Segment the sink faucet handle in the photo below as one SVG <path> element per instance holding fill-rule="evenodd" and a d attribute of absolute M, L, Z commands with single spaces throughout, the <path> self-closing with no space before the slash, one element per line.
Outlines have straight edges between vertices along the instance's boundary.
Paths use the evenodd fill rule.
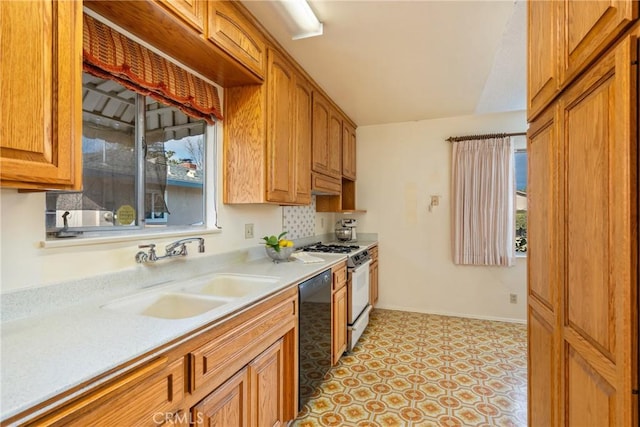
<path fill-rule="evenodd" d="M 142 249 L 149 248 L 148 256 L 147 257 L 143 262 L 150 261 L 154 262 L 157 261 L 158 257 L 157 257 L 155 249 L 156 245 L 152 243 L 148 243 L 150 244 L 138 245 L 138 249 Z M 142 262 L 137 260 L 139 259 L 137 258 L 135 259 L 139 262 Z"/>
<path fill-rule="evenodd" d="M 141 251 L 140 251 L 135 255 L 135 259 L 137 263 L 144 263 L 148 262 L 149 258 L 147 254 L 145 252 Z"/>

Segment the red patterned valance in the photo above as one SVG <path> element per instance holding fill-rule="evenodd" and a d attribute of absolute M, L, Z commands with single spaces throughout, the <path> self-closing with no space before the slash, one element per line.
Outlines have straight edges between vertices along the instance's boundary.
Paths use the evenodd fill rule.
<path fill-rule="evenodd" d="M 209 124 L 213 124 L 216 118 L 222 120 L 220 104 L 217 88 L 190 73 L 90 16 L 83 14 L 83 48 L 84 70 L 99 77 L 116 80 L 124 86 L 134 91 L 151 97 L 159 102 L 177 107 L 186 114 L 193 117 L 206 120 Z"/>

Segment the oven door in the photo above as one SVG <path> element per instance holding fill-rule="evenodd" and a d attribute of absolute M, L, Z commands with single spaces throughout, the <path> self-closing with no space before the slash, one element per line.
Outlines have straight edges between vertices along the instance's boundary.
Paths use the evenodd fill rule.
<path fill-rule="evenodd" d="M 348 324 L 352 325 L 367 306 L 369 302 L 369 272 L 370 260 L 356 267 L 349 269 L 348 273 L 350 278 L 349 282 L 348 297 Z"/>

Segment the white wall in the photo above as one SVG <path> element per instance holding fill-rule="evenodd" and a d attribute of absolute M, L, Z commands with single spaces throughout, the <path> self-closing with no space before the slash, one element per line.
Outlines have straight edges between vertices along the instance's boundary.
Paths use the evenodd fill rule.
<path fill-rule="evenodd" d="M 460 117 L 361 127 L 357 128 L 357 207 L 368 210 L 366 214 L 358 215 L 358 232 L 378 232 L 380 261 L 379 284 L 380 307 L 413 311 L 486 318 L 524 321 L 526 317 L 526 258 L 518 259 L 516 266 L 509 268 L 457 266 L 452 263 L 450 239 L 450 181 L 451 145 L 444 140 L 450 136 L 499 132 L 517 132 L 527 130 L 525 112 L 510 113 Z M 440 206 L 428 211 L 431 195 L 441 195 Z M 509 293 L 518 294 L 518 304 L 509 304 Z"/>
<path fill-rule="evenodd" d="M 0 194 L 1 230 L 1 274 L 0 291 L 5 292 L 17 289 L 54 283 L 133 268 L 147 268 L 136 265 L 134 259 L 138 243 L 149 241 L 162 245 L 178 238 L 159 239 L 147 239 L 143 238 L 130 242 L 61 248 L 40 248 L 39 244 L 45 237 L 44 217 L 45 205 L 44 193 L 32 193 L 22 194 L 14 190 L 2 189 Z M 201 255 L 192 247 L 188 257 L 203 256 L 257 246 L 259 242 L 258 236 L 277 233 L 282 228 L 282 209 L 278 206 L 253 205 L 249 206 L 226 206 L 219 203 L 219 223 L 223 228 L 222 233 L 206 235 L 206 253 Z M 244 240 L 244 223 L 254 223 L 254 239 Z"/>

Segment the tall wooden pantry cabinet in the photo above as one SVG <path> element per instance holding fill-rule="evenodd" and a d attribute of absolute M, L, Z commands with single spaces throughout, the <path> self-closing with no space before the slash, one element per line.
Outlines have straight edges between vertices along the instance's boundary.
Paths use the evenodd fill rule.
<path fill-rule="evenodd" d="M 528 291 L 529 381 L 529 426 L 638 426 L 638 85 L 638 5 L 636 1 L 568 1 L 529 1 L 528 6 L 528 84 L 529 218 Z"/>

